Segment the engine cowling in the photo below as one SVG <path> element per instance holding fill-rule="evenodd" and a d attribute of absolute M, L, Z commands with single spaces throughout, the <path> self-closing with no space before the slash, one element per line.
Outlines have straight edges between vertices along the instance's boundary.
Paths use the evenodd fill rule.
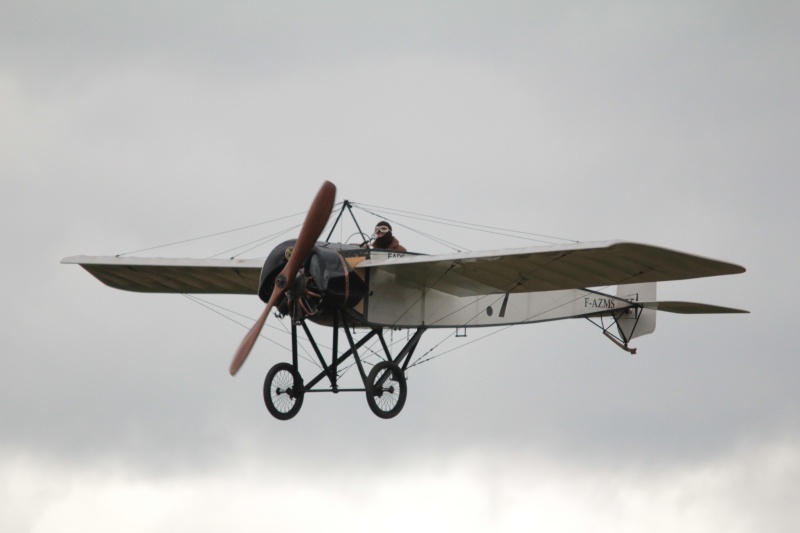
<path fill-rule="evenodd" d="M 317 242 L 298 275 L 307 276 L 305 292 L 320 296 L 319 305 L 322 309 L 339 308 L 349 308 L 358 304 L 366 296 L 367 288 L 362 279 L 344 259 L 341 252 L 360 250 L 357 246 Z M 262 301 L 267 302 L 272 292 L 275 279 L 287 262 L 296 240 L 292 239 L 279 244 L 267 257 L 261 272 L 258 294 Z M 280 312 L 285 313 L 285 300 L 278 307 Z"/>

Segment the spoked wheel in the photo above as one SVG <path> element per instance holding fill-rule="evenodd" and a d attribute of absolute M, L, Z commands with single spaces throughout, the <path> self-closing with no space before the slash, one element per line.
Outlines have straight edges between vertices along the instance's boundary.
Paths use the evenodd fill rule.
<path fill-rule="evenodd" d="M 292 365 L 286 362 L 277 364 L 270 369 L 265 380 L 263 392 L 266 407 L 273 416 L 280 420 L 288 420 L 295 416 L 299 411 L 302 405 L 304 396 L 302 379 Z"/>
<path fill-rule="evenodd" d="M 375 365 L 369 374 L 366 393 L 369 406 L 376 416 L 386 419 L 396 416 L 402 409 L 406 400 L 407 390 L 406 380 L 400 367 L 394 363 L 387 361 L 382 361 Z"/>

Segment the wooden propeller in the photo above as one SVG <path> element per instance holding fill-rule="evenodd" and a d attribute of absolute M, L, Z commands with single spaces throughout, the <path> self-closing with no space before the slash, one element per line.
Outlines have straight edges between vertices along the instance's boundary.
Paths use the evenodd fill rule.
<path fill-rule="evenodd" d="M 296 242 L 287 263 L 283 269 L 276 277 L 273 291 L 264 311 L 251 329 L 242 341 L 234 356 L 230 368 L 230 373 L 233 377 L 243 364 L 253 347 L 266 321 L 270 311 L 278 302 L 288 288 L 293 284 L 298 271 L 307 258 L 325 227 L 332 211 L 335 199 L 336 187 L 330 181 L 324 182 L 311 205 Z"/>

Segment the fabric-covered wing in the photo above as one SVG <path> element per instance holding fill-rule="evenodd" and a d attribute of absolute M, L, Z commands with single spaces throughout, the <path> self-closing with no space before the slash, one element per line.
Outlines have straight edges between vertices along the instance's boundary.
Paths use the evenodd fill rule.
<path fill-rule="evenodd" d="M 67 264 L 78 264 L 106 285 L 119 289 L 138 292 L 201 294 L 257 294 L 259 279 L 263 261 L 259 260 L 187 259 L 106 257 L 77 256 L 65 258 L 61 262 Z"/>
<path fill-rule="evenodd" d="M 397 280 L 459 296 L 466 296 L 496 292 L 534 292 L 677 280 L 740 273 L 745 271 L 744 267 L 655 246 L 619 241 L 609 241 L 479 252 L 470 252 L 431 256 L 403 256 L 380 260 L 365 260 L 357 267 L 379 269 L 395 276 Z"/>

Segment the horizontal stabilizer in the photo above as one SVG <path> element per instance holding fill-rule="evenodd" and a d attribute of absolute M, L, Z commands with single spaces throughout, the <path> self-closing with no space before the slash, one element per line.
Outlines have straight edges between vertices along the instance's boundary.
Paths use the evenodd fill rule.
<path fill-rule="evenodd" d="M 749 311 L 726 307 L 701 303 L 677 301 L 660 301 L 658 302 L 641 302 L 640 304 L 645 308 L 674 313 L 685 314 L 716 314 L 739 313 L 749 313 Z"/>

